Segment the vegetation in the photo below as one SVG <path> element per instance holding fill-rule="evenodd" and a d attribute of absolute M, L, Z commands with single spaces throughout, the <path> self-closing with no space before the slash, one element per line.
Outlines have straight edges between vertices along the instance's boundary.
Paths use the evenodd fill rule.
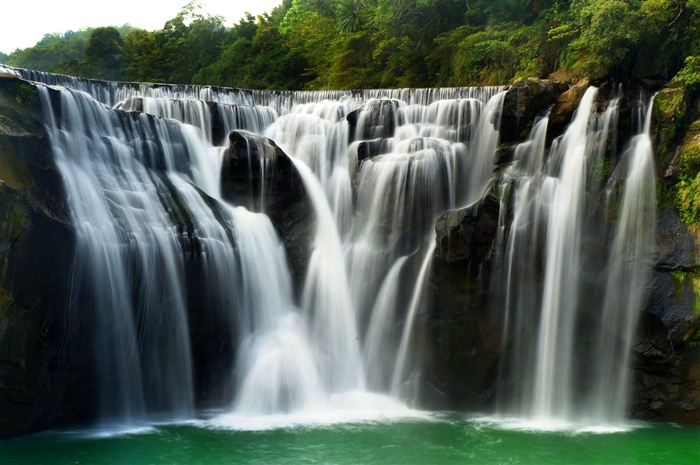
<path fill-rule="evenodd" d="M 523 76 L 545 77 L 556 71 L 573 81 L 579 77 L 626 79 L 637 77 L 669 79 L 675 75 L 686 85 L 697 86 L 700 81 L 700 0 L 280 0 L 281 4 L 270 13 L 255 18 L 249 15 L 232 27 L 225 27 L 223 17 L 206 15 L 195 1 L 189 3 L 159 31 L 148 31 L 127 26 L 99 28 L 47 35 L 36 46 L 0 57 L 1 61 L 13 66 L 103 79 L 176 83 L 201 83 L 237 87 L 273 89 L 303 89 L 426 86 L 449 86 L 504 83 Z"/>

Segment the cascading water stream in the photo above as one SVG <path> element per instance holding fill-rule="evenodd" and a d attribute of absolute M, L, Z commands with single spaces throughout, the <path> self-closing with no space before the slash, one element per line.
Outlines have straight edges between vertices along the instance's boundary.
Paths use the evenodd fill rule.
<path fill-rule="evenodd" d="M 330 392 L 345 392 L 366 389 L 356 319 L 347 278 L 340 239 L 334 218 L 326 200 L 324 191 L 312 172 L 303 162 L 295 161 L 295 166 L 301 176 L 316 211 L 317 227 L 313 253 L 310 259 L 303 294 L 303 307 L 311 326 L 311 335 L 317 350 L 322 357 L 320 370 L 324 375 Z"/>
<path fill-rule="evenodd" d="M 597 345 L 596 360 L 600 360 L 594 375 L 595 384 L 592 389 L 590 419 L 597 423 L 619 423 L 626 417 L 629 399 L 631 368 L 631 350 L 640 310 L 644 304 L 645 290 L 649 283 L 651 270 L 646 260 L 654 240 L 656 228 L 655 173 L 651 134 L 651 112 L 653 105 L 653 97 L 647 108 L 642 133 L 634 137 L 615 170 L 610 184 L 614 184 L 617 176 L 624 181 L 619 208 L 617 227 L 611 247 L 606 276 L 606 287 L 602 310 L 602 332 Z"/>
<path fill-rule="evenodd" d="M 237 364 L 240 375 L 234 409 L 235 414 L 259 415 L 312 410 L 322 404 L 326 394 L 309 340 L 310 336 L 300 313 L 293 304 L 291 280 L 286 265 L 284 251 L 268 218 L 239 207 L 231 211 L 238 242 L 242 270 L 246 270 L 243 286 L 247 293 L 243 306 L 244 314 L 237 316 L 242 319 L 243 337 Z"/>
<path fill-rule="evenodd" d="M 135 121 L 105 109 L 84 94 L 65 90 L 60 91 L 60 118 L 56 119 L 48 89 L 39 87 L 56 162 L 63 177 L 78 241 L 76 262 L 82 275 L 75 278 L 85 281 L 85 293 L 95 296 L 97 360 L 104 420 L 131 422 L 149 410 L 182 417 L 193 414 L 193 393 L 189 338 L 183 289 L 184 267 L 177 233 L 158 195 L 166 179 L 147 172 L 143 153 L 128 141 L 134 139 L 122 131 L 133 131 Z M 165 147 L 184 142 L 164 138 L 159 141 Z"/>
<path fill-rule="evenodd" d="M 583 98 L 571 124 L 562 138 L 553 143 L 545 165 L 543 157 L 547 118 L 535 125 L 528 140 L 515 150 L 515 164 L 505 171 L 505 178 L 513 190 L 513 217 L 498 275 L 506 284 L 502 305 L 504 309 L 504 349 L 507 355 L 501 366 L 503 372 L 499 408 L 502 415 L 516 415 L 534 422 L 539 427 L 558 427 L 584 420 L 596 425 L 619 424 L 625 420 L 631 344 L 637 317 L 642 308 L 649 271 L 642 251 L 650 249 L 654 231 L 654 174 L 647 114 L 645 131 L 634 138 L 610 176 L 607 192 L 622 192 L 619 202 L 609 194 L 605 205 L 618 205 L 616 227 L 611 230 L 602 226 L 610 222 L 608 206 L 602 208 L 596 200 L 601 197 L 601 186 L 607 176 L 605 167 L 616 159 L 615 144 L 611 140 L 616 133 L 619 99 L 612 99 L 600 116 L 594 113 L 597 89 L 589 88 Z M 600 275 L 598 257 L 607 254 L 607 282 L 599 292 L 591 291 L 592 282 Z M 592 337 L 576 333 L 575 328 L 584 324 L 594 328 Z M 608 251 L 603 248 L 609 240 L 612 244 Z M 585 352 L 589 346 L 597 348 L 591 353 Z M 540 278 L 544 285 L 538 291 Z"/>
<path fill-rule="evenodd" d="M 505 249 L 505 255 L 500 258 L 505 262 L 496 285 L 505 282 L 505 293 L 503 305 L 505 315 L 503 334 L 513 339 L 509 352 L 509 364 L 500 368 L 506 373 L 517 371 L 519 367 L 530 366 L 534 358 L 532 342 L 536 337 L 536 321 L 532 316 L 532 310 L 540 307 L 541 301 L 536 291 L 538 270 L 532 266 L 539 261 L 539 246 L 537 242 L 546 212 L 546 207 L 550 202 L 548 185 L 551 185 L 543 175 L 546 135 L 549 118 L 545 117 L 536 122 L 527 140 L 516 148 L 515 157 L 516 163 L 506 171 L 505 180 L 509 185 L 501 187 L 504 195 L 514 190 L 513 215 Z M 499 410 L 504 411 L 513 411 L 522 416 L 529 414 L 521 406 L 528 405 L 533 394 L 527 382 L 517 393 L 513 393 L 506 406 L 500 403 L 504 401 L 499 397 Z M 538 201 L 538 196 L 543 196 L 542 202 Z"/>
<path fill-rule="evenodd" d="M 597 92 L 596 88 L 589 88 L 582 99 L 573 121 L 558 147 L 559 152 L 552 155 L 556 159 L 561 159 L 561 172 L 554 188 L 548 218 L 545 275 L 535 368 L 535 381 L 532 404 L 532 417 L 548 419 L 560 417 L 568 418 L 571 401 L 571 362 L 579 292 L 578 277 L 581 268 L 580 253 L 582 217 L 584 204 L 584 191 L 586 179 L 586 148 L 588 140 L 588 122 Z"/>

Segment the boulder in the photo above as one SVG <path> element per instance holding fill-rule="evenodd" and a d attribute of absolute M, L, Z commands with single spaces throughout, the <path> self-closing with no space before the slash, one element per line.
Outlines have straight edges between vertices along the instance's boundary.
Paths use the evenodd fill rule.
<path fill-rule="evenodd" d="M 472 206 L 458 210 L 448 211 L 439 218 L 436 223 L 436 238 L 437 246 L 435 255 L 436 259 L 447 264 L 459 264 L 475 270 L 479 269 L 490 255 L 497 230 L 500 205 L 498 199 L 491 195 L 487 195 L 484 199 Z"/>
<path fill-rule="evenodd" d="M 561 94 L 559 96 L 551 111 L 549 120 L 548 133 L 552 137 L 558 134 L 562 134 L 572 119 L 573 115 L 586 91 L 591 84 L 589 79 L 586 78 L 579 81 L 569 89 Z"/>
<path fill-rule="evenodd" d="M 656 270 L 663 271 L 685 270 L 700 267 L 700 261 L 697 256 L 699 251 L 691 232 L 681 219 L 676 209 L 672 206 L 665 206 L 659 211 L 657 221 L 657 232 L 653 258 L 653 265 Z"/>
<path fill-rule="evenodd" d="M 695 312 L 697 297 L 697 292 L 700 288 L 700 277 L 693 272 L 675 271 L 677 272 L 656 272 L 651 287 L 651 291 L 646 312 L 657 317 L 663 325 L 666 335 L 666 339 L 675 347 L 682 349 L 687 342 L 692 338 L 700 327 L 700 314 Z"/>
<path fill-rule="evenodd" d="M 429 313 L 427 317 L 427 338 L 430 342 L 421 397 L 421 402 L 430 408 L 451 409 L 483 409 L 492 401 L 501 346 L 502 321 L 498 312 L 493 312 L 486 303 L 490 287 L 487 281 L 489 262 L 498 225 L 499 203 L 495 197 L 489 195 L 480 202 L 464 209 L 447 212 L 439 218 L 436 225 L 437 245 L 433 261 L 429 292 Z"/>
<path fill-rule="evenodd" d="M 350 129 L 350 141 L 393 137 L 396 127 L 403 123 L 398 110 L 401 104 L 398 100 L 384 99 L 378 99 L 369 101 L 359 109 L 352 112 L 346 116 Z"/>
<path fill-rule="evenodd" d="M 645 312 L 641 318 L 638 341 L 634 348 L 635 364 L 631 411 L 633 417 L 646 420 L 700 424 L 700 337 L 694 340 L 675 346 L 669 338 L 668 328 L 661 318 L 651 313 Z"/>
<path fill-rule="evenodd" d="M 311 252 L 311 247 L 315 232 L 313 209 L 306 195 L 302 180 L 291 159 L 270 139 L 244 131 L 234 131 L 229 134 L 229 148 L 225 156 L 221 172 L 221 188 L 223 198 L 237 205 L 242 205 L 253 211 L 264 212 L 269 216 L 284 245 L 297 289 L 300 289 Z"/>
<path fill-rule="evenodd" d="M 684 84 L 672 81 L 657 94 L 654 102 L 653 113 L 653 132 L 655 137 L 657 149 L 657 157 L 660 161 L 662 167 L 667 167 L 673 160 L 677 146 L 683 138 L 683 132 L 686 121 L 690 95 Z"/>
<path fill-rule="evenodd" d="M 533 78 L 519 80 L 512 84 L 505 95 L 501 119 L 500 134 L 501 143 L 509 143 L 526 139 L 536 117 L 544 115 L 558 100 L 563 92 L 567 90 L 567 85 L 548 80 Z"/>
<path fill-rule="evenodd" d="M 645 310 L 640 317 L 639 329 L 634 349 L 635 382 L 633 387 L 632 414 L 635 418 L 700 424 L 700 277 L 698 273 L 697 244 L 691 232 L 681 219 L 673 206 L 665 206 L 659 212 L 657 222 L 657 234 L 652 265 L 655 269 Z"/>

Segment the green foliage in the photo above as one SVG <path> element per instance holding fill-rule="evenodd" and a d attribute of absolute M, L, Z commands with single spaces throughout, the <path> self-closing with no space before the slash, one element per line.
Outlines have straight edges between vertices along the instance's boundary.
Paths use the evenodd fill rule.
<path fill-rule="evenodd" d="M 149 31 L 128 27 L 116 28 L 102 28 L 47 35 L 36 46 L 0 58 L 13 66 L 99 78 L 188 84 L 195 83 L 281 89 L 292 88 L 384 87 L 501 84 L 526 76 L 546 77 L 555 71 L 571 80 L 583 77 L 623 80 L 634 78 L 676 79 L 694 92 L 700 91 L 700 0 L 281 0 L 281 4 L 270 13 L 256 18 L 249 14 L 232 27 L 224 27 L 223 18 L 206 14 L 195 0 L 185 5 L 161 30 Z"/>
<path fill-rule="evenodd" d="M 202 7 L 193 0 L 182 8 L 176 17 L 166 22 L 164 28 L 156 33 L 155 42 L 159 49 L 158 64 L 161 69 L 157 74 L 163 82 L 174 83 L 191 83 L 192 79 L 199 70 L 215 60 L 219 53 L 219 46 L 225 35 L 222 17 L 218 16 L 203 15 L 201 11 Z"/>
<path fill-rule="evenodd" d="M 335 11 L 339 32 L 354 33 L 364 30 L 371 19 L 369 15 L 370 9 L 367 1 L 343 0 L 338 2 Z"/>
<path fill-rule="evenodd" d="M 356 89 L 366 87 L 378 87 L 379 83 L 376 79 L 376 75 L 371 37 L 366 32 L 354 32 L 346 35 L 336 43 L 328 79 L 340 88 Z"/>
<path fill-rule="evenodd" d="M 698 8 L 698 0 L 642 0 L 640 10 L 640 30 L 644 32 L 639 42 L 638 61 L 636 65 L 635 76 L 644 76 L 667 79 L 671 77 L 682 67 L 687 56 L 700 54 L 700 8 Z"/>
<path fill-rule="evenodd" d="M 435 64 L 436 68 L 432 70 L 439 85 L 471 85 L 509 82 L 518 77 L 537 76 L 543 74 L 543 64 L 537 46 L 544 41 L 546 32 L 541 22 L 530 25 L 520 25 L 516 23 L 506 23 L 497 28 L 489 27 L 475 32 L 471 27 L 459 28 L 437 39 L 435 51 L 430 57 L 430 62 Z"/>
<path fill-rule="evenodd" d="M 51 71 L 61 63 L 71 60 L 81 60 L 84 52 L 88 45 L 89 39 L 93 29 L 86 29 L 77 31 L 68 31 L 63 34 L 47 34 L 33 47 L 16 51 L 10 54 L 6 64 L 12 66 L 37 70 L 42 71 Z"/>
<path fill-rule="evenodd" d="M 305 67 L 304 76 L 308 83 L 305 87 L 313 89 L 336 87 L 329 73 L 332 66 L 333 52 L 334 47 L 339 38 L 337 24 L 333 12 L 318 4 L 314 9 L 314 2 L 305 2 L 301 0 L 295 0 L 291 9 L 285 14 L 280 26 L 280 31 L 284 40 L 290 51 L 305 60 Z"/>
<path fill-rule="evenodd" d="M 230 44 L 226 46 L 215 61 L 198 72 L 194 77 L 193 81 L 197 83 L 246 88 L 269 89 L 298 89 L 303 87 L 305 82 L 303 76 L 306 62 L 299 51 L 291 49 L 280 32 L 273 18 L 266 16 L 260 16 L 254 26 L 254 33 L 250 36 L 250 28 L 246 34 L 241 34 Z M 245 26 L 251 26 L 249 21 Z"/>
<path fill-rule="evenodd" d="M 700 55 L 693 55 L 686 57 L 684 65 L 675 77 L 675 79 L 697 92 L 700 85 Z"/>
<path fill-rule="evenodd" d="M 458 48 L 458 52 L 454 62 L 454 70 L 457 82 L 474 83 L 499 82 L 507 82 L 514 74 L 516 55 L 509 45 L 506 34 L 501 31 L 487 30 L 471 35 L 462 42 Z"/>
<path fill-rule="evenodd" d="M 575 27 L 581 32 L 569 45 L 569 51 L 570 67 L 573 72 L 593 78 L 600 78 L 605 76 L 622 77 L 627 73 L 632 63 L 634 48 L 640 38 L 640 17 L 631 2 L 623 0 L 572 0 L 571 11 L 575 12 L 574 19 Z"/>
<path fill-rule="evenodd" d="M 153 82 L 162 81 L 160 70 L 160 51 L 157 45 L 156 34 L 142 29 L 134 29 L 122 38 L 123 71 L 126 80 Z"/>
<path fill-rule="evenodd" d="M 78 65 L 82 75 L 90 78 L 101 79 L 110 79 L 117 80 L 121 79 L 122 60 L 122 39 L 121 35 L 117 29 L 113 27 L 96 28 L 91 35 L 88 47 L 85 51 L 83 61 Z"/>

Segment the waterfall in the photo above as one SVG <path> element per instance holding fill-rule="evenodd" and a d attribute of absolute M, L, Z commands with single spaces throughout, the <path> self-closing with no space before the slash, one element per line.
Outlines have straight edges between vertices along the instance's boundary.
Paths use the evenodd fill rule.
<path fill-rule="evenodd" d="M 191 360 L 185 301 L 183 293 L 184 264 L 178 233 L 168 213 L 174 201 L 161 195 L 169 176 L 185 176 L 175 171 L 158 173 L 151 170 L 139 136 L 145 136 L 147 142 L 160 144 L 166 159 L 176 148 L 185 146 L 182 133 L 178 139 L 172 128 L 160 127 L 158 133 L 138 134 L 140 118 L 132 119 L 122 113 L 107 110 L 84 94 L 73 91 L 60 91 L 60 107 L 54 110 L 48 89 L 39 87 L 56 163 L 63 177 L 78 242 L 76 278 L 85 287 L 80 298 L 94 300 L 96 328 L 96 360 L 103 416 L 107 420 L 117 419 L 128 422 L 144 414 L 147 408 L 182 416 L 191 416 L 193 405 Z M 185 159 L 175 163 L 185 169 Z M 158 122 L 166 126 L 173 123 Z"/>
<path fill-rule="evenodd" d="M 94 378 L 100 420 L 106 424 L 193 418 L 203 405 L 223 414 L 212 421 L 235 426 L 260 417 L 315 416 L 350 411 L 405 415 L 421 388 L 430 276 L 436 247 L 435 220 L 447 210 L 474 205 L 489 192 L 500 190 L 500 211 L 492 261 L 483 273 L 492 272 L 487 307 L 503 317 L 503 354 L 499 368 L 499 412 L 547 423 L 585 418 L 597 424 L 623 421 L 629 382 L 629 348 L 649 277 L 644 255 L 654 235 L 654 177 L 648 110 L 643 129 L 619 155 L 615 143 L 620 97 L 599 108 L 597 88 L 588 88 L 566 132 L 547 147 L 548 116 L 535 121 L 527 141 L 517 146 L 511 164 L 494 168 L 505 87 L 307 92 L 270 92 L 195 86 L 107 83 L 7 68 L 9 72 L 37 82 L 54 159 L 63 181 L 77 250 L 73 265 L 71 309 L 92 332 Z M 304 206 L 313 211 L 309 255 L 300 277 L 292 273 L 285 243 L 264 200 L 273 167 L 266 159 L 287 154 L 304 188 Z M 263 185 L 238 204 L 224 198 L 221 178 L 231 157 L 227 145 L 242 141 L 262 159 L 249 174 Z"/>
<path fill-rule="evenodd" d="M 536 355 L 534 396 L 532 401 L 533 417 L 549 418 L 555 415 L 569 416 L 568 409 L 571 403 L 571 362 L 573 347 L 573 333 L 576 323 L 576 312 L 579 297 L 578 278 L 581 267 L 580 255 L 582 215 L 586 177 L 586 154 L 588 122 L 596 94 L 596 88 L 589 88 L 581 101 L 574 119 L 553 156 L 554 161 L 561 158 L 560 176 L 554 179 L 553 191 L 551 195 L 552 202 L 548 210 L 547 243 L 545 253 L 545 277 Z"/>
<path fill-rule="evenodd" d="M 195 371 L 203 369 L 192 338 L 202 328 L 217 327 L 234 355 L 221 361 L 229 374 L 208 377 L 223 384 L 214 405 L 228 405 L 235 416 L 251 416 L 364 407 L 395 409 L 391 393 L 413 373 L 411 342 L 416 333 L 434 240 L 431 233 L 436 215 L 464 201 L 463 188 L 470 183 L 467 157 L 490 158 L 495 139 L 483 146 L 476 129 L 492 119 L 502 101 L 503 88 L 427 89 L 315 93 L 296 92 L 274 93 L 204 87 L 108 83 L 7 68 L 9 72 L 37 82 L 56 164 L 61 173 L 78 244 L 74 268 L 73 312 L 90 313 L 94 330 L 94 367 L 101 422 L 127 424 L 158 418 L 176 419 L 194 416 L 197 402 Z M 260 136 L 269 137 L 293 158 L 316 216 L 316 232 L 300 299 L 295 299 L 284 249 L 268 218 L 262 212 L 264 204 L 232 205 L 222 199 L 220 179 L 228 133 L 234 129 L 262 152 L 268 150 Z M 358 143 L 371 142 L 351 132 L 347 116 L 355 111 L 371 113 L 372 102 L 399 102 L 384 134 L 372 129 L 384 148 L 365 161 L 357 158 Z M 412 299 L 401 293 L 406 285 L 414 289 Z M 374 202 L 372 195 L 385 196 L 386 202 Z"/>
<path fill-rule="evenodd" d="M 312 339 L 323 356 L 321 372 L 325 374 L 328 388 L 333 392 L 344 392 L 364 389 L 364 375 L 360 352 L 359 337 L 348 283 L 340 240 L 334 218 L 326 200 L 322 187 L 309 168 L 301 162 L 295 162 L 297 168 L 312 200 L 317 217 L 317 228 L 313 251 L 310 260 L 303 293 L 303 307 L 311 324 Z"/>
<path fill-rule="evenodd" d="M 606 286 L 602 309 L 602 330 L 597 346 L 596 360 L 600 360 L 594 375 L 595 384 L 592 390 L 591 403 L 591 419 L 597 423 L 610 422 L 619 422 L 626 417 L 629 399 L 631 368 L 631 349 L 640 311 L 644 304 L 645 290 L 650 280 L 651 269 L 646 262 L 650 247 L 654 240 L 656 227 L 655 172 L 651 136 L 651 111 L 653 104 L 653 97 L 648 106 L 642 132 L 633 138 L 611 178 L 609 189 L 615 189 L 618 179 L 624 180 L 618 214 L 617 227 L 610 250 L 610 257 L 606 274 Z"/>
<path fill-rule="evenodd" d="M 528 140 L 515 148 L 515 163 L 505 171 L 504 178 L 514 189 L 510 229 L 497 270 L 505 285 L 501 303 L 504 313 L 504 360 L 499 409 L 502 414 L 530 419 L 540 426 L 549 427 L 585 420 L 595 424 L 619 424 L 625 420 L 629 385 L 630 353 L 636 322 L 644 304 L 650 269 L 643 254 L 651 248 L 655 228 L 654 172 L 649 129 L 650 112 L 646 117 L 644 130 L 632 139 L 628 148 L 618 158 L 614 141 L 617 128 L 619 98 L 612 98 L 600 115 L 595 113 L 597 88 L 588 88 L 564 136 L 553 142 L 545 162 L 546 117 L 534 125 Z M 590 336 L 575 330 L 581 326 L 593 328 Z M 616 214 L 613 228 L 607 226 Z M 613 166 L 608 177 L 607 163 Z"/>

